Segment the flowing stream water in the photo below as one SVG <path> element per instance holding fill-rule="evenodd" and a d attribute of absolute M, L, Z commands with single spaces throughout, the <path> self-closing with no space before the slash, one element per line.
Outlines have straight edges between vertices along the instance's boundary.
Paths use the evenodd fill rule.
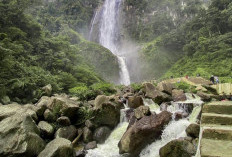
<path fill-rule="evenodd" d="M 173 119 L 164 129 L 160 139 L 156 141 L 144 148 L 140 154 L 140 157 L 159 157 L 159 152 L 160 148 L 167 144 L 169 142 L 175 139 L 177 139 L 181 137 L 186 137 L 185 129 L 192 123 L 195 123 L 201 107 L 202 101 L 197 98 L 199 97 L 193 96 L 188 96 L 188 100 L 184 102 L 180 102 L 172 103 L 172 105 L 167 108 L 168 111 L 174 113 L 177 111 L 181 111 L 185 112 L 185 107 L 180 104 L 193 103 L 195 106 L 192 112 L 188 118 L 183 119 L 176 121 Z M 88 154 L 85 156 L 90 157 L 123 157 L 123 155 L 120 155 L 119 152 L 118 144 L 121 138 L 125 132 L 129 123 L 127 121 L 125 113 L 128 108 L 126 108 L 121 110 L 121 116 L 119 125 L 113 130 L 111 134 L 105 142 L 104 144 L 98 144 L 98 147 L 92 150 L 88 150 Z M 150 99 L 145 99 L 143 100 L 145 105 L 150 107 L 151 111 L 157 113 L 157 114 L 161 112 L 160 109 L 159 105 L 155 103 Z"/>
<path fill-rule="evenodd" d="M 127 85 L 131 84 L 130 83 L 130 77 L 126 62 L 126 59 L 124 55 L 119 50 L 118 44 L 120 39 L 119 19 L 121 10 L 120 8 L 122 1 L 123 0 L 105 0 L 102 10 L 101 9 L 99 32 L 99 43 L 103 46 L 109 49 L 118 59 L 119 66 L 120 70 L 120 84 Z M 90 38 L 92 33 L 96 18 L 99 14 L 100 13 L 96 12 L 93 20 L 91 25 L 90 34 Z"/>

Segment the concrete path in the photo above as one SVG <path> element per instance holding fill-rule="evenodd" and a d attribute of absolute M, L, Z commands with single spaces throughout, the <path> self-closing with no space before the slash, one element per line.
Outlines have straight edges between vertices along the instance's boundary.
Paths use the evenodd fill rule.
<path fill-rule="evenodd" d="M 200 156 L 203 157 L 232 157 L 232 101 L 225 101 L 223 102 L 214 102 L 207 104 L 204 105 L 202 111 L 201 123 L 200 146 Z"/>

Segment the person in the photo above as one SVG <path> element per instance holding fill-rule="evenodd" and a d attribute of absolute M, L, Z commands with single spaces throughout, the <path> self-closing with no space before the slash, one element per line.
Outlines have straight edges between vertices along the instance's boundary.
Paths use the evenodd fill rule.
<path fill-rule="evenodd" d="M 214 85 L 214 77 L 213 74 L 210 78 L 210 80 Z"/>
<path fill-rule="evenodd" d="M 219 78 L 216 76 L 214 77 L 215 79 L 216 84 L 219 84 Z"/>

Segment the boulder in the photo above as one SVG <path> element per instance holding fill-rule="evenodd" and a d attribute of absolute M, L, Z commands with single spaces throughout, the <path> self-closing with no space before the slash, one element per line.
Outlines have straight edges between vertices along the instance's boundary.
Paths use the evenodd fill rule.
<path fill-rule="evenodd" d="M 201 99 L 202 101 L 207 102 L 211 101 L 211 95 L 200 91 L 198 91 L 197 94 Z"/>
<path fill-rule="evenodd" d="M 93 137 L 93 133 L 92 132 L 89 128 L 85 127 L 84 126 L 83 133 L 83 141 L 86 143 L 90 142 L 91 140 L 92 142 Z"/>
<path fill-rule="evenodd" d="M 43 91 L 45 95 L 50 96 L 51 96 L 52 92 L 52 88 L 51 84 L 49 84 L 45 86 L 42 88 L 42 92 Z"/>
<path fill-rule="evenodd" d="M 87 151 L 83 149 L 81 150 L 80 150 L 76 152 L 76 156 L 74 157 L 85 157 L 87 153 Z"/>
<path fill-rule="evenodd" d="M 177 121 L 184 118 L 187 118 L 189 114 L 187 112 L 181 111 L 176 111 L 173 116 L 175 117 L 173 118 Z"/>
<path fill-rule="evenodd" d="M 59 96 L 52 97 L 52 99 L 51 103 L 47 104 L 47 106 L 55 115 L 59 115 L 69 117 L 69 118 L 71 121 L 76 120 L 76 118 L 78 115 L 78 113 L 80 102 L 74 101 L 70 99 L 67 96 L 63 95 L 65 96 L 61 95 L 57 95 Z"/>
<path fill-rule="evenodd" d="M 187 135 L 194 138 L 199 138 L 200 128 L 201 127 L 197 124 L 193 124 L 195 123 L 191 124 L 185 129 L 187 130 L 185 130 Z"/>
<path fill-rule="evenodd" d="M 11 101 L 9 97 L 7 96 L 3 96 L 1 100 L 1 102 L 5 105 L 10 103 Z"/>
<path fill-rule="evenodd" d="M 109 136 L 111 132 L 111 129 L 105 126 L 98 128 L 94 131 L 93 139 L 96 141 L 98 142 L 96 143 L 100 143 L 100 144 L 105 142 L 105 141 Z"/>
<path fill-rule="evenodd" d="M 89 142 L 85 147 L 85 151 L 86 150 L 97 148 L 97 144 L 96 141 L 91 141 L 93 142 Z"/>
<path fill-rule="evenodd" d="M 40 121 L 38 124 L 38 129 L 39 127 L 42 137 L 48 138 L 46 137 L 52 137 L 54 133 L 54 127 L 50 124 L 45 121 Z"/>
<path fill-rule="evenodd" d="M 160 111 L 167 111 L 168 106 L 172 105 L 170 104 L 172 103 L 165 102 L 161 104 L 160 107 Z"/>
<path fill-rule="evenodd" d="M 67 139 L 71 141 L 73 141 L 77 135 L 77 128 L 76 130 L 75 126 L 71 125 L 72 126 L 69 126 L 61 128 L 58 129 L 55 134 L 55 138 L 63 138 Z"/>
<path fill-rule="evenodd" d="M 57 123 L 62 126 L 67 126 L 71 125 L 70 119 L 69 118 L 65 116 L 62 116 L 57 119 Z"/>
<path fill-rule="evenodd" d="M 127 153 L 128 153 L 132 156 L 138 156 L 142 149 L 159 138 L 161 137 L 162 131 L 172 118 L 172 114 L 166 111 L 164 111 L 157 115 L 155 115 L 145 116 L 139 120 L 134 122 L 134 124 L 127 128 L 127 130 L 122 137 L 118 145 L 120 154 Z"/>
<path fill-rule="evenodd" d="M 119 123 L 120 119 L 120 109 L 121 109 L 120 105 L 121 103 L 114 99 L 109 97 L 106 98 L 105 96 L 98 96 L 95 101 L 94 112 L 95 119 L 94 117 L 93 122 L 94 123 L 99 126 L 108 126 L 112 128 L 116 126 Z"/>
<path fill-rule="evenodd" d="M 49 122 L 55 122 L 57 117 L 50 109 L 46 109 L 44 113 L 44 119 Z"/>
<path fill-rule="evenodd" d="M 29 115 L 31 116 L 33 120 L 37 121 L 38 119 L 38 118 L 35 111 L 36 111 L 36 107 L 32 105 L 20 105 L 15 103 L 15 104 L 4 105 L 0 106 L 0 121 L 6 118 L 16 114 L 24 114 Z"/>
<path fill-rule="evenodd" d="M 146 83 L 142 86 L 144 86 L 145 97 L 148 98 L 152 99 L 155 103 L 161 104 L 163 102 L 171 101 L 171 97 L 169 95 L 158 90 L 150 83 Z"/>
<path fill-rule="evenodd" d="M 40 132 L 34 121 L 30 115 L 26 113 L 22 113 L 18 114 L 19 113 L 16 114 L 11 116 L 4 119 L 0 122 L 0 155 L 1 157 L 18 156 L 36 156 L 44 149 L 45 145 L 45 143 L 42 138 L 39 137 Z"/>
<path fill-rule="evenodd" d="M 196 149 L 193 144 L 186 140 L 182 139 L 176 139 L 178 140 L 174 140 L 170 142 L 161 148 L 159 152 L 160 156 L 161 157 L 190 157 L 195 155 L 196 151 Z"/>
<path fill-rule="evenodd" d="M 85 126 L 89 128 L 89 129 L 93 129 L 94 127 L 94 123 L 93 125 L 92 121 L 88 120 L 85 121 Z"/>
<path fill-rule="evenodd" d="M 187 98 L 183 90 L 179 90 L 176 89 L 172 90 L 172 97 L 175 102 L 180 101 L 186 101 L 187 99 Z"/>
<path fill-rule="evenodd" d="M 47 105 L 52 102 L 52 99 L 50 97 L 45 96 L 41 97 L 41 98 L 35 105 L 37 108 L 38 106 L 37 115 L 39 116 L 43 116 L 44 113 L 47 108 Z"/>
<path fill-rule="evenodd" d="M 157 89 L 160 91 L 168 94 L 172 94 L 172 90 L 174 89 L 174 85 L 170 83 L 166 83 L 160 82 L 159 84 L 158 82 Z"/>
<path fill-rule="evenodd" d="M 53 140 L 47 144 L 44 150 L 40 153 L 38 157 L 75 157 L 75 152 L 71 143 L 69 140 L 62 138 L 57 138 Z"/>
<path fill-rule="evenodd" d="M 132 96 L 128 97 L 128 105 L 130 108 L 134 108 L 134 109 L 140 106 L 144 106 L 143 100 L 141 96 Z"/>
<path fill-rule="evenodd" d="M 141 119 L 142 117 L 151 115 L 150 108 L 147 106 L 142 106 L 138 107 L 138 108 L 134 110 L 134 115 L 136 118 L 137 119 Z"/>

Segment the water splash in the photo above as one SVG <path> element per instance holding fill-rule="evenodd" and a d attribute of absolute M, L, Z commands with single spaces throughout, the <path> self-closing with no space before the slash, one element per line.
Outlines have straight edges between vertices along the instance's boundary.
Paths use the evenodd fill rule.
<path fill-rule="evenodd" d="M 124 132 L 126 131 L 128 124 L 127 122 L 122 122 L 124 123 L 120 123 L 117 127 L 111 134 L 107 140 L 106 140 L 104 144 L 98 144 L 98 148 L 92 149 L 93 150 L 88 150 L 88 155 L 87 153 L 86 157 L 121 157 L 121 155 L 119 153 L 118 143 L 120 140 Z"/>
<path fill-rule="evenodd" d="M 100 34 L 99 41 L 101 45 L 109 49 L 113 54 L 117 56 L 119 65 L 120 67 L 120 83 L 124 85 L 129 85 L 130 83 L 130 77 L 129 72 L 127 66 L 125 57 L 120 53 L 118 49 L 119 35 L 120 35 L 119 28 L 119 23 L 118 18 L 119 20 L 120 7 L 122 0 L 105 0 L 103 7 L 100 28 Z"/>
<path fill-rule="evenodd" d="M 173 121 L 168 124 L 164 130 L 161 137 L 161 140 L 158 140 L 145 148 L 140 154 L 140 157 L 159 157 L 159 151 L 161 147 L 162 147 L 169 142 L 175 139 L 177 139 L 181 137 L 185 137 L 186 136 L 185 129 L 189 126 L 190 122 L 186 119 L 184 119 L 177 121 Z"/>

